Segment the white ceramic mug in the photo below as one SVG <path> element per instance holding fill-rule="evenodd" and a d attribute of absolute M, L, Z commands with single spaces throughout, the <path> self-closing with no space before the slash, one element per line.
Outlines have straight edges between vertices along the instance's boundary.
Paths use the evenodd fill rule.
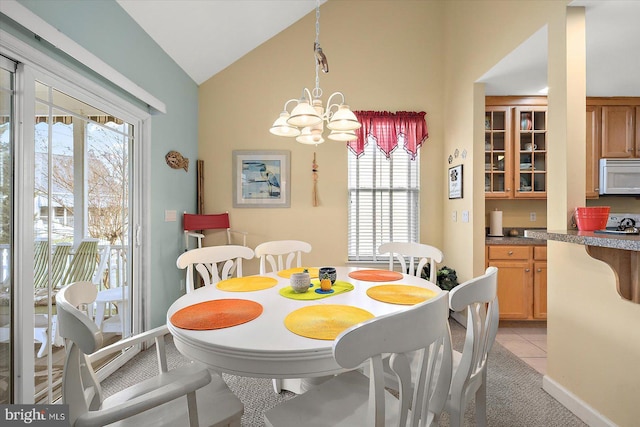
<path fill-rule="evenodd" d="M 299 293 L 303 293 L 308 291 L 310 286 L 310 273 L 295 273 L 291 275 L 290 280 L 290 285 L 294 292 Z"/>
<path fill-rule="evenodd" d="M 530 143 L 528 143 L 524 145 L 525 150 L 528 151 L 536 150 L 537 149 L 537 145 L 535 144 L 534 143 L 532 147 L 532 144 Z"/>

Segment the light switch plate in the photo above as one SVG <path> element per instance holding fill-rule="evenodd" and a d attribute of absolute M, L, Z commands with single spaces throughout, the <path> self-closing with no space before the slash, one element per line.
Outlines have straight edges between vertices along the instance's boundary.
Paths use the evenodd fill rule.
<path fill-rule="evenodd" d="M 452 211 L 452 213 L 451 217 L 453 222 L 456 222 L 457 220 L 457 211 L 453 210 L 455 211 Z"/>
<path fill-rule="evenodd" d="M 175 222 L 177 219 L 177 211 L 175 210 L 165 210 L 165 222 Z"/>
<path fill-rule="evenodd" d="M 462 212 L 462 222 L 464 223 L 468 223 L 469 221 L 469 211 L 465 210 L 463 211 Z"/>

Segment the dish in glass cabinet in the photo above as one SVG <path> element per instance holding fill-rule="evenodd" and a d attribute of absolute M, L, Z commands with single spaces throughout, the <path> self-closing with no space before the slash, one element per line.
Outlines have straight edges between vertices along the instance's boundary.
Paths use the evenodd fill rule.
<path fill-rule="evenodd" d="M 530 163 L 520 163 L 520 170 L 528 170 L 532 169 L 532 164 Z"/>

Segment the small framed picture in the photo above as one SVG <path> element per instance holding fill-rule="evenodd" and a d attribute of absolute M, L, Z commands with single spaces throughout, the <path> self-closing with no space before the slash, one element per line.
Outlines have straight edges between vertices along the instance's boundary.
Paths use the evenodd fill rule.
<path fill-rule="evenodd" d="M 449 199 L 459 199 L 463 198 L 463 165 L 458 165 L 448 169 L 449 196 Z"/>
<path fill-rule="evenodd" d="M 233 207 L 240 208 L 290 208 L 290 152 L 284 150 L 254 151 L 234 150 L 233 155 Z"/>

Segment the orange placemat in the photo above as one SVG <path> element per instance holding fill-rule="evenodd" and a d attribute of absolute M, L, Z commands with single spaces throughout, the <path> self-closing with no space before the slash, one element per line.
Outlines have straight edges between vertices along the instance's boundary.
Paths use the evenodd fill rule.
<path fill-rule="evenodd" d="M 413 305 L 434 297 L 437 294 L 433 291 L 425 288 L 410 285 L 392 284 L 386 284 L 369 288 L 366 293 L 370 297 L 376 300 L 388 303 L 404 305 Z"/>
<path fill-rule="evenodd" d="M 284 323 L 288 330 L 298 335 L 309 338 L 325 340 L 333 340 L 342 332 L 352 326 L 374 317 L 374 315 L 367 311 L 356 307 L 341 305 L 315 305 L 301 308 L 292 312 L 285 318 Z"/>
<path fill-rule="evenodd" d="M 378 282 L 390 281 L 399 280 L 403 278 L 402 274 L 398 272 L 387 270 L 375 270 L 362 270 L 354 271 L 349 273 L 349 277 L 359 280 Z"/>
<path fill-rule="evenodd" d="M 195 304 L 179 310 L 171 316 L 170 320 L 173 325 L 182 329 L 199 330 L 206 330 L 219 329 L 234 326 L 248 322 L 258 317 L 263 311 L 262 305 L 254 301 L 239 299 L 218 299 Z"/>
<path fill-rule="evenodd" d="M 310 274 L 310 278 L 318 278 L 319 276 L 319 268 L 309 267 L 295 267 L 297 268 L 292 268 L 284 270 L 279 271 L 277 274 L 281 277 L 286 278 L 290 278 L 292 274 L 297 273 L 303 273 L 306 268 Z"/>
<path fill-rule="evenodd" d="M 245 292 L 262 290 L 270 288 L 276 285 L 278 281 L 274 278 L 259 276 L 250 276 L 246 277 L 243 277 L 227 279 L 219 282 L 216 286 L 219 290 L 234 292 Z"/>
<path fill-rule="evenodd" d="M 332 287 L 333 293 L 319 293 L 315 291 L 320 288 L 320 283 L 318 279 L 315 279 L 311 282 L 313 286 L 305 293 L 296 293 L 289 285 L 279 290 L 280 295 L 288 298 L 300 300 L 314 300 L 328 297 L 353 290 L 354 286 L 351 283 L 342 281 L 336 281 Z"/>

